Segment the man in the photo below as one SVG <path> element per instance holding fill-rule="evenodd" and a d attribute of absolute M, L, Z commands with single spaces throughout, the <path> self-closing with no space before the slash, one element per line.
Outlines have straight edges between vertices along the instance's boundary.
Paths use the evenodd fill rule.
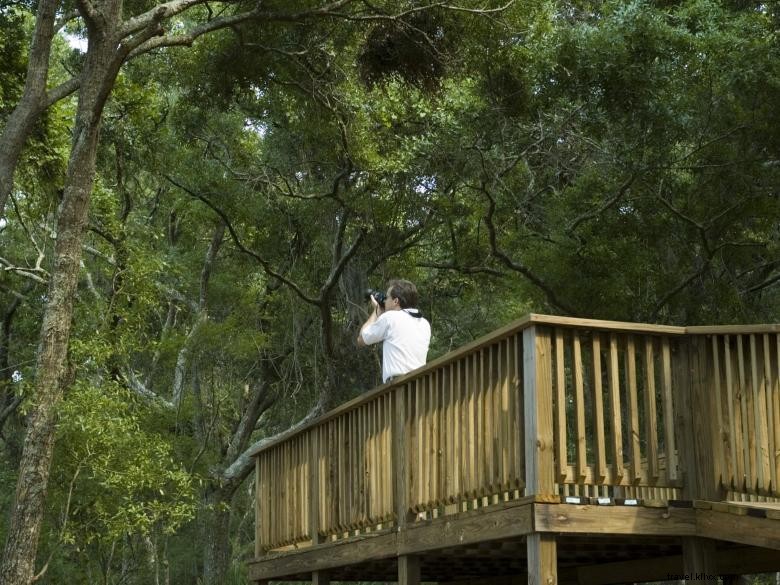
<path fill-rule="evenodd" d="M 429 322 L 424 318 L 417 307 L 418 295 L 415 285 L 408 280 L 390 280 L 383 309 L 372 295 L 371 299 L 373 311 L 361 328 L 356 344 L 361 347 L 383 342 L 382 379 L 386 383 L 399 376 L 425 365 L 430 341 L 431 331 Z"/>

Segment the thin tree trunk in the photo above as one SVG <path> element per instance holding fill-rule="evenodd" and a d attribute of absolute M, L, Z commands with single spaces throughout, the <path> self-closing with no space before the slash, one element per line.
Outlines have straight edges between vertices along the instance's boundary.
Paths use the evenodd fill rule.
<path fill-rule="evenodd" d="M 75 295 L 77 287 L 84 231 L 87 223 L 90 198 L 93 186 L 100 119 L 105 102 L 118 72 L 120 63 L 116 57 L 112 31 L 104 29 L 90 32 L 90 47 L 86 57 L 63 199 L 58 210 L 57 232 L 52 273 L 41 331 L 36 368 L 35 403 L 29 418 L 7 538 L 0 567 L 0 585 L 29 585 L 34 579 L 34 566 L 43 516 L 53 451 L 57 410 L 64 391 L 70 382 L 67 354 Z M 105 2 L 102 22 L 114 24 L 118 19 L 120 2 Z"/>
<path fill-rule="evenodd" d="M 45 107 L 46 89 L 49 66 L 49 59 L 54 31 L 54 25 L 58 0 L 41 0 L 38 5 L 36 20 L 30 51 L 25 85 L 22 98 L 10 115 L 0 137 L 0 217 L 4 214 L 5 205 L 13 187 L 13 177 L 19 158 L 27 139 L 39 116 Z"/>

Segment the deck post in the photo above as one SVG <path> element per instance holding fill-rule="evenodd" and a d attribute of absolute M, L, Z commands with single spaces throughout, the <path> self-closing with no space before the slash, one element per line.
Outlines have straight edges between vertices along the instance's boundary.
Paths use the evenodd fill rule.
<path fill-rule="evenodd" d="M 721 446 L 716 439 L 716 415 L 714 399 L 714 381 L 707 353 L 706 338 L 698 336 L 691 336 L 679 341 L 675 370 L 676 393 L 679 403 L 677 410 L 679 414 L 676 422 L 684 482 L 682 491 L 683 499 L 719 501 L 723 498 L 716 472 L 716 462 L 715 455 Z M 714 541 L 697 537 L 687 537 L 682 539 L 684 573 L 694 575 L 717 575 L 717 561 Z"/>
<path fill-rule="evenodd" d="M 535 326 L 524 329 L 523 336 L 524 413 L 525 421 L 525 463 L 526 495 L 555 494 L 554 459 L 553 405 L 551 354 L 551 337 L 549 329 Z"/>
<path fill-rule="evenodd" d="M 557 573 L 557 549 L 556 538 L 554 534 L 546 533 L 534 533 L 527 536 L 528 572 L 528 585 L 557 585 L 558 578 Z"/>
<path fill-rule="evenodd" d="M 403 555 L 398 557 L 398 585 L 420 585 L 421 580 L 420 561 L 419 557 L 414 555 Z"/>
<path fill-rule="evenodd" d="M 406 387 L 402 385 L 393 390 L 394 405 L 393 432 L 392 473 L 393 481 L 393 498 L 396 522 L 396 531 L 402 530 L 410 518 L 409 506 L 408 471 L 408 436 L 406 430 Z"/>
<path fill-rule="evenodd" d="M 523 351 L 525 438 L 526 495 L 555 494 L 552 372 L 551 355 L 551 335 L 549 329 L 533 326 L 523 331 Z M 557 585 L 557 552 L 555 534 L 533 533 L 527 536 L 528 585 Z"/>

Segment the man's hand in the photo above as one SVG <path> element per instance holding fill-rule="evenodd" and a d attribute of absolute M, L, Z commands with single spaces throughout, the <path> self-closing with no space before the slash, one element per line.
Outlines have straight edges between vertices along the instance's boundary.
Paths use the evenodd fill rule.
<path fill-rule="evenodd" d="M 374 295 L 370 295 L 370 299 L 372 306 L 373 310 L 372 312 L 378 316 L 383 312 L 383 308 L 378 302 L 375 298 Z"/>
<path fill-rule="evenodd" d="M 374 297 L 373 295 L 369 296 L 372 306 L 372 310 L 368 317 L 366 321 L 362 326 L 359 334 L 358 334 L 356 342 L 358 347 L 362 347 L 366 346 L 366 345 L 362 338 L 362 330 L 376 321 L 383 311 L 383 308 Z"/>

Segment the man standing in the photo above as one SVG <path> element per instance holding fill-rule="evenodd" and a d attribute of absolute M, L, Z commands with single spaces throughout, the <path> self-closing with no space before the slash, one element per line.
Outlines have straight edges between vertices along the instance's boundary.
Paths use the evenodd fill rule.
<path fill-rule="evenodd" d="M 425 365 L 431 336 L 430 324 L 422 315 L 418 308 L 418 293 L 414 284 L 406 280 L 391 280 L 388 285 L 383 309 L 372 295 L 371 297 L 373 311 L 361 328 L 357 341 L 359 347 L 383 342 L 382 379 L 386 383 L 399 376 Z"/>

